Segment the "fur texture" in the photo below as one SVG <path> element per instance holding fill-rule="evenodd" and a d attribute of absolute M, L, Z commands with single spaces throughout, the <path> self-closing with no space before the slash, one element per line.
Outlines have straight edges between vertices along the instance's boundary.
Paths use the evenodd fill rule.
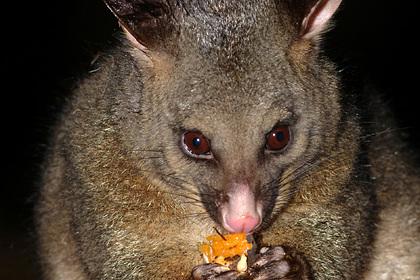
<path fill-rule="evenodd" d="M 293 248 L 309 263 L 312 279 L 418 279 L 420 270 L 419 175 L 404 154 L 406 149 L 395 132 L 376 133 L 392 129 L 392 121 L 379 101 L 375 106 L 374 127 L 361 127 L 359 111 L 352 102 L 344 102 L 339 79 L 333 65 L 319 53 L 317 40 L 300 40 L 300 25 L 314 2 L 263 1 L 129 1 L 131 9 L 124 10 L 113 1 L 108 3 L 125 27 L 146 49 L 139 49 L 123 43 L 101 59 L 99 71 L 86 77 L 80 84 L 69 101 L 56 128 L 47 162 L 37 213 L 40 251 L 47 279 L 188 279 L 194 266 L 203 262 L 196 246 L 220 224 L 217 208 L 229 182 L 246 178 L 264 205 L 263 224 L 255 235 L 261 245 L 279 245 Z M 181 134 L 187 130 L 199 130 L 211 140 L 215 160 L 197 160 L 185 155 L 180 148 Z M 292 140 L 287 150 L 279 155 L 264 152 L 265 135 L 278 123 L 286 123 L 291 126 Z M 150 9 L 136 18 L 136 5 Z M 138 28 L 139 24 L 150 31 Z"/>

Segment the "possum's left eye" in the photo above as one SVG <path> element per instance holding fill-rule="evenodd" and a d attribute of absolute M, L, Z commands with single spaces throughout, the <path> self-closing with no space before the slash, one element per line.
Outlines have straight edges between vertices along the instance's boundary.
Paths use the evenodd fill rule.
<path fill-rule="evenodd" d="M 289 126 L 285 125 L 280 125 L 275 127 L 267 134 L 266 135 L 266 150 L 275 152 L 279 152 L 284 151 L 287 147 L 289 143 L 290 139 L 290 131 Z"/>
<path fill-rule="evenodd" d="M 182 149 L 184 153 L 192 157 L 196 158 L 205 159 L 209 159 L 213 158 L 211 151 L 210 140 L 205 137 L 201 132 L 197 131 L 187 131 L 182 135 L 181 144 Z"/>

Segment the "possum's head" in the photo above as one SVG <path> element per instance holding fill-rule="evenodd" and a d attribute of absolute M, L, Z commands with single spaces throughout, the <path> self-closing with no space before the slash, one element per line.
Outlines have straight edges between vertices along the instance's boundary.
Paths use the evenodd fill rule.
<path fill-rule="evenodd" d="M 125 128 L 131 130 L 127 142 L 130 150 L 138 151 L 138 160 L 154 183 L 183 195 L 186 200 L 199 201 L 214 220 L 230 232 L 251 232 L 269 220 L 272 213 L 284 207 L 299 187 L 293 178 L 315 158 L 330 150 L 336 138 L 338 122 L 341 116 L 337 80 L 329 63 L 318 56 L 319 37 L 327 29 L 330 19 L 337 9 L 341 0 L 301 1 L 272 0 L 256 1 L 239 1 L 224 0 L 214 1 L 106 0 L 107 4 L 119 19 L 131 43 L 131 51 L 138 67 L 142 70 L 143 91 L 139 105 L 140 114 L 132 116 L 137 120 Z"/>

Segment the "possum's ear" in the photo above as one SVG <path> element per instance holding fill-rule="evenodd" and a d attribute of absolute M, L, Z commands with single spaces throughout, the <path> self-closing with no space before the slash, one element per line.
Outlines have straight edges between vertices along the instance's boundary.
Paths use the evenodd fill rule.
<path fill-rule="evenodd" d="M 329 24 L 332 17 L 339 7 L 342 1 L 340 0 L 318 0 L 312 7 L 303 20 L 301 26 L 301 38 L 309 40 L 316 40 L 319 36 L 321 34 L 328 29 Z"/>
<path fill-rule="evenodd" d="M 171 48 L 166 44 L 171 44 L 170 38 L 176 35 L 177 23 L 177 18 L 176 13 L 179 10 L 176 3 L 178 1 L 164 0 L 103 0 L 118 19 L 120 24 L 126 32 L 127 37 L 132 44 L 138 48 L 145 49 L 143 48 L 154 50 Z"/>

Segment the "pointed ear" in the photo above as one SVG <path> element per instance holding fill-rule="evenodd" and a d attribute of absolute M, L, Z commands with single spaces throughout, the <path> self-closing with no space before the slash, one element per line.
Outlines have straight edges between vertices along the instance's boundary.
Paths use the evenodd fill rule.
<path fill-rule="evenodd" d="M 301 38 L 309 40 L 316 40 L 319 36 L 321 34 L 328 29 L 330 20 L 339 7 L 342 1 L 340 0 L 318 0 L 306 16 L 303 21 L 301 25 Z"/>
<path fill-rule="evenodd" d="M 134 46 L 141 49 L 163 49 L 168 41 L 167 39 L 176 33 L 176 18 L 174 13 L 176 12 L 176 1 L 160 0 L 104 0 L 105 3 L 118 19 L 120 24 L 127 33 L 127 37 Z"/>

